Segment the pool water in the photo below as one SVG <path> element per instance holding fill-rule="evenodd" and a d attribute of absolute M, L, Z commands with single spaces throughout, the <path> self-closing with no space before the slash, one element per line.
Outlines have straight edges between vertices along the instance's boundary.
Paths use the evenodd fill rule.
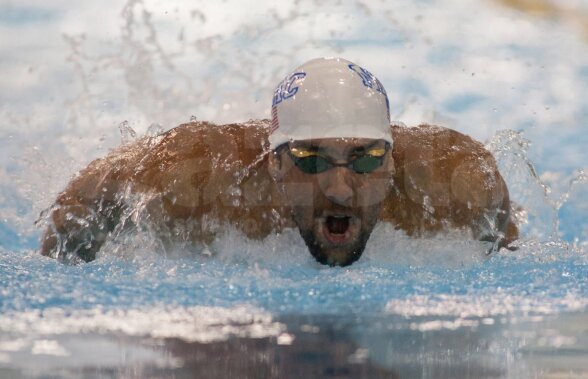
<path fill-rule="evenodd" d="M 482 1 L 469 4 L 451 0 L 317 3 L 308 1 L 285 6 L 262 2 L 247 8 L 238 2 L 212 3 L 137 1 L 0 5 L 1 50 L 0 107 L 0 307 L 0 378 L 217 377 L 490 378 L 588 378 L 588 183 L 584 171 L 588 165 L 585 128 L 588 121 L 588 47 L 586 35 L 588 10 L 583 2 L 569 0 L 528 8 L 520 1 Z M 395 118 L 411 125 L 425 120 L 451 127 L 480 139 L 493 154 L 510 189 L 522 235 L 515 251 L 502 250 L 487 257 L 484 242 L 468 241 L 456 233 L 414 240 L 389 225 L 378 224 L 360 261 L 347 268 L 330 268 L 315 263 L 295 229 L 260 241 L 250 241 L 228 226 L 207 249 L 160 252 L 157 238 L 144 231 L 120 235 L 108 242 L 93 263 L 66 266 L 36 253 L 44 219 L 39 217 L 79 168 L 124 141 L 170 128 L 193 117 L 222 123 L 267 117 L 271 90 L 285 72 L 316 55 L 341 55 L 373 71 L 387 88 Z"/>
<path fill-rule="evenodd" d="M 381 253 L 395 231 L 380 226 L 362 260 L 348 268 L 329 268 L 318 265 L 306 252 L 295 231 L 255 246 L 235 234 L 223 236 L 216 256 L 168 258 L 137 251 L 132 259 L 103 255 L 92 263 L 78 266 L 65 266 L 30 252 L 1 251 L 0 273 L 3 278 L 0 353 L 4 372 L 23 377 L 44 377 L 47 373 L 59 377 L 93 376 L 173 377 L 202 373 L 203 377 L 298 377 L 302 376 L 474 378 L 487 377 L 547 377 L 563 373 L 580 378 L 587 374 L 588 332 L 587 264 L 585 254 L 564 243 L 553 244 L 522 243 L 518 252 L 501 252 L 484 259 L 482 247 L 451 240 L 413 241 L 399 235 L 392 239 L 401 245 Z M 405 257 L 413 251 L 440 258 L 424 264 L 419 257 Z"/>

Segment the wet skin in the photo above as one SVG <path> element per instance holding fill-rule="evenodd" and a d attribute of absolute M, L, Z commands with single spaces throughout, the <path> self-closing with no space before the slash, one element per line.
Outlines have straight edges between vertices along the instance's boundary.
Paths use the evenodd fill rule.
<path fill-rule="evenodd" d="M 242 124 L 218 125 L 202 122 L 181 125 L 157 137 L 150 137 L 115 150 L 105 157 L 94 161 L 71 181 L 47 213 L 48 226 L 42 241 L 41 253 L 66 261 L 92 261 L 105 241 L 134 226 L 138 222 L 149 222 L 164 246 L 172 249 L 179 242 L 200 246 L 211 243 L 226 225 L 232 225 L 252 239 L 261 239 L 288 228 L 298 228 L 312 255 L 321 263 L 332 265 L 348 265 L 359 258 L 376 222 L 386 222 L 414 237 L 427 236 L 453 229 L 467 230 L 473 239 L 494 241 L 494 248 L 505 246 L 518 237 L 518 231 L 510 216 L 511 207 L 507 189 L 492 156 L 481 144 L 462 134 L 446 128 L 424 125 L 417 127 L 390 126 L 394 142 L 391 150 L 387 151 L 382 165 L 371 173 L 361 174 L 344 167 L 334 167 L 321 173 L 309 174 L 302 172 L 285 150 L 272 152 L 266 147 L 270 126 L 269 119 Z M 383 141 L 363 139 L 343 140 L 324 140 L 295 141 L 288 147 L 315 150 L 335 163 L 348 163 L 359 152 L 382 146 Z"/>
<path fill-rule="evenodd" d="M 333 167 L 321 173 L 305 173 L 296 166 L 286 150 L 293 149 L 315 152 L 335 163 L 348 163 L 361 154 L 374 149 L 385 149 L 387 143 L 383 140 L 361 139 L 353 139 L 320 139 L 295 141 L 284 147 L 278 149 L 269 157 L 269 170 L 292 210 L 292 216 L 312 255 L 321 263 L 331 265 L 348 265 L 359 259 L 381 212 L 383 202 L 391 188 L 391 182 L 394 172 L 394 162 L 390 149 L 385 153 L 381 166 L 369 173 L 358 173 L 347 167 Z"/>

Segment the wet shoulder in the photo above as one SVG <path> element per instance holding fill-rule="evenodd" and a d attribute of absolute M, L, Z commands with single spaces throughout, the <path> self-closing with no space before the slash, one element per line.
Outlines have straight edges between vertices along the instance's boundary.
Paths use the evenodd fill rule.
<path fill-rule="evenodd" d="M 250 163 L 261 153 L 266 142 L 269 129 L 269 120 L 255 120 L 242 123 L 219 125 L 207 122 L 195 122 L 183 124 L 164 133 L 153 151 L 153 158 L 165 162 L 173 162 L 179 159 L 188 159 L 196 157 L 202 157 L 219 162 L 240 161 L 244 164 Z"/>
<path fill-rule="evenodd" d="M 474 156 L 490 158 L 490 154 L 481 143 L 462 133 L 445 127 L 433 125 L 424 124 L 414 127 L 409 127 L 398 125 L 392 125 L 392 131 L 394 142 L 393 152 L 396 159 L 404 160 L 405 159 L 422 159 L 420 160 L 447 158 L 463 158 L 467 156 L 474 157 Z"/>
<path fill-rule="evenodd" d="M 269 124 L 265 119 L 246 123 L 219 125 L 207 122 L 193 122 L 180 125 L 166 132 L 150 141 L 144 141 L 143 144 L 149 144 L 142 162 L 137 162 L 137 175 L 143 176 L 148 175 L 150 171 L 164 171 L 180 164 L 184 166 L 186 162 L 212 163 L 219 167 L 238 163 L 247 164 L 263 151 L 264 144 L 267 139 L 267 131 Z"/>

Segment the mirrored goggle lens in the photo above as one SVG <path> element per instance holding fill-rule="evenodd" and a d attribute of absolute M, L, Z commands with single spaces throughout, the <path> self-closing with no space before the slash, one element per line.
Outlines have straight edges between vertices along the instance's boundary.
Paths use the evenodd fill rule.
<path fill-rule="evenodd" d="M 354 160 L 348 164 L 336 165 L 330 162 L 324 157 L 319 155 L 315 155 L 301 158 L 291 155 L 297 167 L 303 172 L 311 174 L 321 173 L 335 166 L 346 166 L 358 173 L 368 173 L 373 171 L 382 165 L 383 160 L 383 156 L 378 157 L 367 155 L 362 156 Z"/>
<path fill-rule="evenodd" d="M 294 157 L 295 163 L 298 168 L 303 172 L 312 174 L 324 172 L 333 166 L 329 163 L 327 159 L 321 156 L 317 155 L 302 158 Z"/>
<path fill-rule="evenodd" d="M 373 171 L 382 165 L 383 160 L 383 156 L 378 157 L 367 155 L 359 157 L 351 162 L 352 168 L 355 172 L 362 173 L 368 173 Z"/>

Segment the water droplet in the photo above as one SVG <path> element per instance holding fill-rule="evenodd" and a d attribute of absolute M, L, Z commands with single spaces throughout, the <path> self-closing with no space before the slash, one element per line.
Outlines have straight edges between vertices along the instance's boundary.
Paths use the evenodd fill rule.
<path fill-rule="evenodd" d="M 122 144 L 128 144 L 134 142 L 136 139 L 136 132 L 130 127 L 129 123 L 126 120 L 119 124 L 119 128 L 121 135 L 121 140 Z"/>
<path fill-rule="evenodd" d="M 277 341 L 276 341 L 278 345 L 291 345 L 293 342 L 295 338 L 295 336 L 291 334 L 286 333 L 282 333 L 277 337 Z"/>
<path fill-rule="evenodd" d="M 159 135 L 159 134 L 163 133 L 163 128 L 160 124 L 156 123 L 152 123 L 149 127 L 146 133 L 148 135 L 146 136 L 155 137 Z"/>

